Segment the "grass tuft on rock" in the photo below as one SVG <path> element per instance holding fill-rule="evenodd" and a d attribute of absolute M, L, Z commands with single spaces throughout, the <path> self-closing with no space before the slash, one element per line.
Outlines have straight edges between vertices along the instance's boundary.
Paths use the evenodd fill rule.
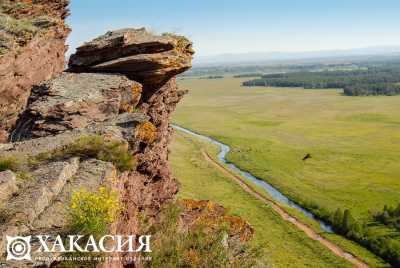
<path fill-rule="evenodd" d="M 64 159 L 74 157 L 79 157 L 84 159 L 93 158 L 112 163 L 122 172 L 132 170 L 135 166 L 135 162 L 133 156 L 130 154 L 128 146 L 126 143 L 119 141 L 107 141 L 104 137 L 97 135 L 93 136 L 85 136 L 78 139 L 73 143 L 66 146 L 66 147 L 37 155 L 32 163 L 34 164 L 46 161 L 52 161 L 60 159 Z"/>
<path fill-rule="evenodd" d="M 28 10 L 32 8 L 31 4 L 21 2 L 16 3 L 0 3 L 0 56 L 4 55 L 15 47 L 24 46 L 37 35 L 51 27 L 56 25 L 56 22 L 47 16 L 42 16 L 34 18 L 27 16 L 20 16 L 17 14 L 25 14 Z"/>
<path fill-rule="evenodd" d="M 30 8 L 31 6 L 30 4 L 23 2 L 18 2 L 16 3 L 1 3 L 0 6 L 0 12 L 3 13 L 7 13 L 7 14 L 20 11 L 24 9 Z"/>
<path fill-rule="evenodd" d="M 30 20 L 26 19 L 22 19 L 18 20 L 9 16 L 0 14 L 0 30 L 2 30 L 19 37 L 22 37 L 28 34 L 32 34 L 31 35 L 35 34 L 38 30 L 38 28 L 34 26 Z"/>
<path fill-rule="evenodd" d="M 25 167 L 24 162 L 19 159 L 15 157 L 0 157 L 0 172 L 4 171 L 9 170 L 13 172 L 17 175 L 17 178 L 24 180 L 30 179 L 31 177 L 27 170 L 26 165 Z"/>
<path fill-rule="evenodd" d="M 1 157 L 0 160 L 0 172 L 8 170 L 15 172 L 17 172 L 21 170 L 21 163 L 17 158 L 11 157 Z"/>

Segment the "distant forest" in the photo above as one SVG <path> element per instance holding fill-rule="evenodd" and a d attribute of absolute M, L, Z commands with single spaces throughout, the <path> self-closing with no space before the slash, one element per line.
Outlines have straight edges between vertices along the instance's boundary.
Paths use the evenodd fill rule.
<path fill-rule="evenodd" d="M 344 94 L 350 96 L 379 95 L 396 95 L 400 94 L 400 62 L 385 65 L 369 67 L 364 69 L 352 70 L 326 71 L 306 71 L 283 73 L 263 75 L 259 78 L 243 82 L 243 86 L 260 86 L 283 87 L 300 87 L 308 89 L 327 89 L 340 88 L 344 90 Z"/>

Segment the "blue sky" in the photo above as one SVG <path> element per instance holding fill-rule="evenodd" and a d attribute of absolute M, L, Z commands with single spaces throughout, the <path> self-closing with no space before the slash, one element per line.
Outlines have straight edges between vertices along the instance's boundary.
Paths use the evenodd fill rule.
<path fill-rule="evenodd" d="M 400 0 L 394 0 L 210 0 L 72 0 L 70 8 L 72 14 L 67 21 L 73 30 L 69 40 L 71 51 L 78 45 L 103 33 L 108 30 L 129 27 L 140 27 L 145 26 L 157 33 L 166 32 L 175 32 L 186 35 L 194 42 L 198 55 L 209 55 L 227 53 L 265 52 L 280 51 L 305 51 L 339 49 L 381 46 L 400 45 Z"/>

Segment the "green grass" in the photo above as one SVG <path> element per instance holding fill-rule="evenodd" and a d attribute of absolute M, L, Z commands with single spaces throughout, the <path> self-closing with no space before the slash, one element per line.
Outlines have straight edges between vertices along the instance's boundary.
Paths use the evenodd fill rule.
<path fill-rule="evenodd" d="M 365 262 L 371 267 L 389 267 L 391 266 L 377 256 L 355 242 L 347 239 L 342 236 L 332 233 L 328 233 L 323 230 L 318 222 L 307 217 L 302 213 L 295 209 L 285 204 L 281 203 L 280 202 L 280 206 L 284 208 L 289 214 L 295 217 L 301 221 L 306 224 L 322 236 L 336 244 L 346 251 L 359 258 Z M 204 149 L 209 152 L 214 160 L 218 161 L 217 153 L 219 153 L 218 149 L 208 146 L 207 147 L 204 142 L 202 146 L 197 145 L 197 149 L 201 151 L 200 147 Z M 264 189 L 250 181 L 246 182 L 256 191 L 260 194 L 268 199 L 272 198 L 268 194 Z M 379 228 L 379 232 L 380 231 L 388 232 L 386 228 Z M 195 144 L 200 144 L 199 141 L 191 141 Z M 229 169 L 228 165 L 222 164 L 228 169 Z M 238 172 L 236 175 L 241 176 Z"/>
<path fill-rule="evenodd" d="M 369 217 L 369 210 L 381 210 L 385 204 L 395 206 L 399 202 L 400 184 L 398 177 L 400 173 L 400 96 L 381 97 L 344 97 L 339 90 L 317 90 L 257 88 L 240 87 L 241 79 L 226 78 L 219 80 L 201 80 L 187 79 L 180 82 L 180 86 L 191 91 L 178 107 L 174 117 L 174 122 L 201 133 L 211 136 L 231 146 L 233 150 L 228 155 L 228 159 L 244 169 L 269 182 L 296 201 L 318 204 L 321 210 L 332 212 L 339 207 L 351 209 L 354 216 L 360 221 Z M 308 152 L 313 157 L 309 160 L 301 161 Z"/>
<path fill-rule="evenodd" d="M 15 172 L 16 172 L 20 171 L 21 167 L 21 162 L 17 158 L 9 157 L 0 157 L 0 172 L 8 170 Z"/>
<path fill-rule="evenodd" d="M 340 90 L 310 90 L 286 88 L 251 88 L 241 87 L 241 79 L 226 78 L 221 80 L 200 80 L 188 79 L 180 81 L 180 86 L 191 91 L 178 107 L 173 121 L 178 124 L 215 138 L 231 146 L 232 150 L 226 157 L 232 162 L 256 176 L 269 182 L 292 199 L 322 216 L 331 215 L 337 208 L 350 209 L 357 222 L 372 224 L 369 230 L 379 234 L 387 234 L 386 228 L 371 221 L 371 212 L 382 209 L 384 205 L 395 206 L 399 203 L 400 183 L 398 176 L 400 172 L 400 109 L 398 105 L 400 96 L 383 97 L 344 97 Z M 325 235 L 330 239 L 363 259 L 373 267 L 381 266 L 384 264 L 372 254 L 350 241 L 338 236 Z M 310 159 L 303 161 L 303 157 L 308 154 L 312 155 Z M 400 237 L 392 232 L 390 236 Z"/>
<path fill-rule="evenodd" d="M 72 143 L 62 148 L 59 148 L 52 151 L 41 153 L 30 160 L 30 164 L 34 166 L 42 162 L 52 161 L 70 158 L 72 157 L 93 158 L 112 163 L 122 172 L 132 170 L 136 164 L 133 156 L 129 151 L 128 144 L 121 141 L 110 141 L 99 135 L 95 135 L 91 136 L 85 136 L 81 137 Z"/>
<path fill-rule="evenodd" d="M 310 239 L 303 233 L 290 224 L 281 219 L 271 208 L 242 190 L 239 186 L 230 179 L 224 176 L 211 165 L 205 161 L 200 152 L 200 147 L 205 147 L 210 153 L 215 154 L 217 151 L 215 147 L 199 142 L 181 134 L 177 133 L 172 145 L 170 159 L 174 174 L 181 183 L 181 187 L 178 198 L 199 199 L 210 200 L 221 204 L 230 210 L 229 213 L 244 218 L 252 225 L 255 230 L 254 244 L 263 250 L 263 261 L 273 267 L 352 267 L 349 263 L 333 254 L 317 242 Z"/>
<path fill-rule="evenodd" d="M 24 162 L 19 159 L 15 157 L 0 157 L 0 172 L 4 171 L 9 170 L 13 172 L 17 175 L 17 178 L 23 181 L 31 179 L 31 175 L 29 174 L 28 170 L 24 164 Z"/>

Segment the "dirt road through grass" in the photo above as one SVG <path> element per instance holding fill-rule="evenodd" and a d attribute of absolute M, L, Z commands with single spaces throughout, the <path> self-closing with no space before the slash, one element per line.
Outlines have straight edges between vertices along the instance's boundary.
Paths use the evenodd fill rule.
<path fill-rule="evenodd" d="M 366 263 L 354 256 L 344 250 L 335 244 L 321 236 L 311 228 L 286 212 L 281 206 L 274 201 L 265 197 L 257 192 L 256 190 L 243 179 L 235 174 L 231 172 L 222 165 L 212 158 L 208 153 L 203 150 L 202 153 L 206 161 L 210 162 L 210 163 L 227 176 L 232 179 L 240 185 L 244 190 L 258 199 L 263 202 L 269 205 L 285 220 L 292 223 L 294 225 L 300 230 L 304 232 L 308 237 L 319 242 L 335 254 L 340 257 L 344 258 L 353 264 L 357 267 L 361 268 L 365 268 L 369 267 Z"/>

